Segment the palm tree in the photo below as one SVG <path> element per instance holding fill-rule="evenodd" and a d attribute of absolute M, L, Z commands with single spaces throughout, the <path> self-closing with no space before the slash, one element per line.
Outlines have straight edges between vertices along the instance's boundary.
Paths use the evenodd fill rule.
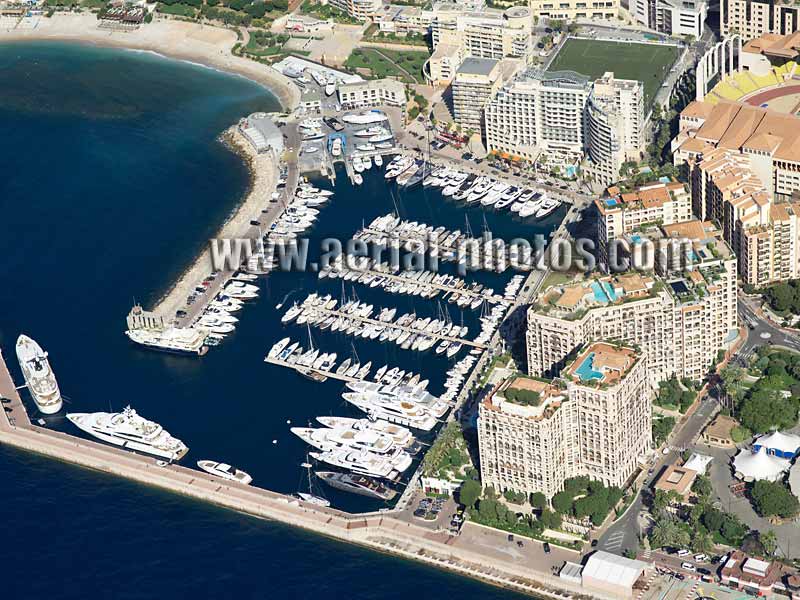
<path fill-rule="evenodd" d="M 692 540 L 692 548 L 695 552 L 708 554 L 713 552 L 715 546 L 712 535 L 705 531 L 697 531 Z"/>

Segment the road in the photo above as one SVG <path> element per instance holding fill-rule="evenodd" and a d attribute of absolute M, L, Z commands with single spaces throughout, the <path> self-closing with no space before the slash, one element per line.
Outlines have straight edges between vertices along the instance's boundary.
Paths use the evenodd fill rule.
<path fill-rule="evenodd" d="M 738 306 L 738 312 L 741 323 L 750 326 L 747 339 L 745 343 L 737 354 L 737 359 L 740 366 L 744 366 L 749 357 L 753 355 L 758 346 L 768 344 L 783 346 L 800 352 L 800 338 L 796 334 L 785 331 L 762 316 L 756 306 L 757 300 L 740 295 Z"/>

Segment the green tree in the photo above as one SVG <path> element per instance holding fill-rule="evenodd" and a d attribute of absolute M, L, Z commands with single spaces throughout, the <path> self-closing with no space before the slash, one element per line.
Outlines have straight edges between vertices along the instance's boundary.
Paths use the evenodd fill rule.
<path fill-rule="evenodd" d="M 798 500 L 784 484 L 777 482 L 771 482 L 764 480 L 759 480 L 754 483 L 750 491 L 750 496 L 756 511 L 763 517 L 778 516 L 784 518 L 794 517 L 800 508 Z"/>
<path fill-rule="evenodd" d="M 656 548 L 671 547 L 678 547 L 682 548 L 688 546 L 690 541 L 690 537 L 688 532 L 678 524 L 675 520 L 668 516 L 659 516 L 651 529 L 650 538 L 651 546 Z"/>
<path fill-rule="evenodd" d="M 784 398 L 778 390 L 764 387 L 754 391 L 743 401 L 739 414 L 739 419 L 744 426 L 757 433 L 764 433 L 774 429 L 787 429 L 793 427 L 797 421 L 797 403 L 790 398 Z"/>
<path fill-rule="evenodd" d="M 554 510 L 563 515 L 569 514 L 572 508 L 573 494 L 566 490 L 556 493 L 552 499 L 552 503 Z"/>
<path fill-rule="evenodd" d="M 545 509 L 542 512 L 540 516 L 540 520 L 542 524 L 545 528 L 550 529 L 556 530 L 560 528 L 562 524 L 562 519 L 561 515 L 553 511 Z"/>
<path fill-rule="evenodd" d="M 714 543 L 712 535 L 705 531 L 696 531 L 691 540 L 691 547 L 694 552 L 710 554 L 714 549 Z"/>
<path fill-rule="evenodd" d="M 529 499 L 530 504 L 533 508 L 541 510 L 547 507 L 547 498 L 543 493 L 539 492 L 532 492 Z"/>
<path fill-rule="evenodd" d="M 768 558 L 774 556 L 777 549 L 777 536 L 773 530 L 769 530 L 769 531 L 765 533 L 761 532 L 759 535 L 759 540 Z"/>
<path fill-rule="evenodd" d="M 701 500 L 706 501 L 711 497 L 713 490 L 710 478 L 703 475 L 698 475 L 692 485 L 692 490 Z"/>
<path fill-rule="evenodd" d="M 459 489 L 459 502 L 468 507 L 473 507 L 481 494 L 481 486 L 479 482 L 471 479 L 466 479 L 461 485 Z"/>

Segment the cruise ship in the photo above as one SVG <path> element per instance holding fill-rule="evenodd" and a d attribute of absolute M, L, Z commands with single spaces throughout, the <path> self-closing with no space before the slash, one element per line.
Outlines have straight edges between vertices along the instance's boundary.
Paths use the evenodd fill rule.
<path fill-rule="evenodd" d="M 129 406 L 119 413 L 70 413 L 66 415 L 73 424 L 85 432 L 99 439 L 108 443 L 173 461 L 180 460 L 189 450 L 182 441 L 171 436 L 161 425 L 145 419 L 138 415 L 135 410 Z"/>
<path fill-rule="evenodd" d="M 16 349 L 17 358 L 28 388 L 38 409 L 44 414 L 55 414 L 62 408 L 62 399 L 56 379 L 48 360 L 48 354 L 44 352 L 37 342 L 25 335 L 20 335 L 17 340 Z"/>
<path fill-rule="evenodd" d="M 346 449 L 316 453 L 312 452 L 308 455 L 325 463 L 351 471 L 358 474 L 392 480 L 396 478 L 399 474 L 389 459 L 369 452 Z"/>
<path fill-rule="evenodd" d="M 208 348 L 205 344 L 207 332 L 191 328 L 181 328 L 171 327 L 162 330 L 146 329 L 139 329 L 127 330 L 125 333 L 131 341 L 151 349 L 170 353 L 202 356 L 206 354 Z"/>

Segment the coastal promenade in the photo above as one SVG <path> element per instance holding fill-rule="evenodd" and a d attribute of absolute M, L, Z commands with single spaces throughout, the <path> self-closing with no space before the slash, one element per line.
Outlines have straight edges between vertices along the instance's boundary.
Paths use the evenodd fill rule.
<path fill-rule="evenodd" d="M 443 532 L 436 532 L 398 518 L 391 513 L 363 515 L 353 515 L 336 510 L 306 504 L 292 497 L 259 488 L 221 480 L 203 472 L 177 465 L 159 466 L 154 459 L 110 446 L 34 425 L 30 423 L 3 358 L 0 353 L 0 395 L 11 400 L 11 414 L 4 410 L 0 420 L 0 443 L 131 480 L 249 514 L 301 528 L 336 539 L 419 561 L 524 593 L 553 598 L 598 598 L 602 600 L 614 600 L 609 596 L 590 594 L 578 585 L 558 579 L 549 573 L 534 570 L 522 559 L 507 557 L 501 550 L 493 555 L 488 550 L 493 547 L 502 548 L 504 533 L 497 531 L 496 540 L 490 540 L 484 553 L 463 540 Z"/>

